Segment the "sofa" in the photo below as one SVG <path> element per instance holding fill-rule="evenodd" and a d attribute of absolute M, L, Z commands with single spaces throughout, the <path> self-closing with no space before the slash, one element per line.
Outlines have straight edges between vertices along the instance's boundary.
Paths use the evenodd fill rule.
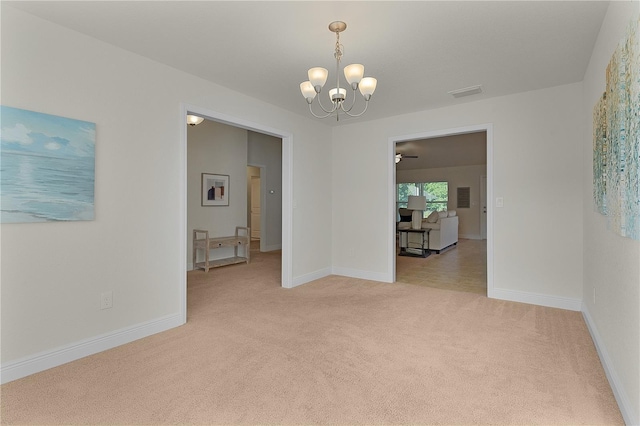
<path fill-rule="evenodd" d="M 455 210 L 448 211 L 432 212 L 427 218 L 423 219 L 421 228 L 426 229 L 431 229 L 429 233 L 429 250 L 438 254 L 443 250 L 450 247 L 456 246 L 458 242 L 458 228 L 459 220 Z M 420 238 L 418 235 L 408 234 L 409 241 L 415 243 Z M 399 229 L 406 228 L 410 228 L 411 224 L 403 221 L 399 223 Z M 406 246 L 406 241 L 401 241 L 402 246 Z M 406 238 L 407 234 L 402 234 L 403 238 Z"/>
<path fill-rule="evenodd" d="M 459 219 L 455 210 L 448 211 L 434 212 L 422 221 L 422 229 L 430 228 L 431 230 L 429 234 L 429 249 L 437 253 L 449 247 L 457 245 L 458 241 L 458 229 Z"/>

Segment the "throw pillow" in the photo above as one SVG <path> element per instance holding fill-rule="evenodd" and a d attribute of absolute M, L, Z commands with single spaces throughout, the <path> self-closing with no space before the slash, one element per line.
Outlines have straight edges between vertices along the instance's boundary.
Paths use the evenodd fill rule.
<path fill-rule="evenodd" d="M 411 227 L 411 222 L 399 222 L 398 225 L 398 229 L 410 229 Z"/>
<path fill-rule="evenodd" d="M 433 211 L 427 218 L 427 222 L 430 223 L 436 223 L 438 219 L 439 216 L 437 211 Z"/>

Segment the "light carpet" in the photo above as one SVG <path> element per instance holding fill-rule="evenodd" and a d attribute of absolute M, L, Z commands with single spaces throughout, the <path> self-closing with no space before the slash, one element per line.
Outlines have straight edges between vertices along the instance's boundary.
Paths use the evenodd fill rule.
<path fill-rule="evenodd" d="M 624 424 L 581 313 L 489 299 L 481 295 L 402 284 L 389 284 L 332 276 L 289 290 L 279 288 L 279 255 L 259 255 L 249 264 L 188 273 L 188 323 L 183 326 L 1 386 L 3 424 Z"/>

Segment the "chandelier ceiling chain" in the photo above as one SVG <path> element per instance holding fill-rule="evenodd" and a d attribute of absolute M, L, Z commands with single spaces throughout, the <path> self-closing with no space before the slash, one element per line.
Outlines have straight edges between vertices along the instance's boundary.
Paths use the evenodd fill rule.
<path fill-rule="evenodd" d="M 318 96 L 318 104 L 325 114 L 316 114 L 313 110 L 313 102 L 317 94 L 320 93 L 328 77 L 328 72 L 325 68 L 317 67 L 311 68 L 308 72 L 309 80 L 300 84 L 300 88 L 303 96 L 308 103 L 311 114 L 317 118 L 325 118 L 335 113 L 337 121 L 341 111 L 351 117 L 358 117 L 365 113 L 368 107 L 369 101 L 377 86 L 377 79 L 370 77 L 364 77 L 364 66 L 360 64 L 352 64 L 345 67 L 344 72 L 345 77 L 353 92 L 353 98 L 350 106 L 346 107 L 345 103 L 347 92 L 346 88 L 340 88 L 340 64 L 343 54 L 344 47 L 340 42 L 340 33 L 346 29 L 347 25 L 341 21 L 335 21 L 329 24 L 329 30 L 336 33 L 336 41 L 334 55 L 336 62 L 336 87 L 328 91 L 331 102 L 331 108 L 325 108 Z M 355 104 L 356 92 L 359 89 L 365 101 L 364 109 L 359 113 L 350 113 Z"/>

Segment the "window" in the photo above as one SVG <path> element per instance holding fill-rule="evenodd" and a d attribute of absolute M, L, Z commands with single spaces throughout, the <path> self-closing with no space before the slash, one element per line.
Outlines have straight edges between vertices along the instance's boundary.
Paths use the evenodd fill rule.
<path fill-rule="evenodd" d="M 432 211 L 446 211 L 448 208 L 448 182 L 426 182 L 422 183 L 413 182 L 409 183 L 397 183 L 397 208 L 407 208 L 408 195 L 423 195 L 427 198 L 426 209 L 423 213 L 423 217 L 427 217 Z"/>

